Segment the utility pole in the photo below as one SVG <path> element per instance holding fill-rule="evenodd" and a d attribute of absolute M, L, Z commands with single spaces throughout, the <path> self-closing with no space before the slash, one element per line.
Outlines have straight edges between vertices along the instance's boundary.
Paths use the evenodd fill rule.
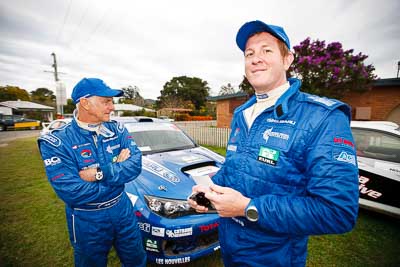
<path fill-rule="evenodd" d="M 53 62 L 54 62 L 52 66 L 54 69 L 54 73 L 55 81 L 57 82 L 59 81 L 58 76 L 57 65 L 56 54 L 54 52 L 51 54 L 53 57 Z"/>
<path fill-rule="evenodd" d="M 397 74 L 397 78 L 399 78 L 400 62 L 399 60 L 398 63 L 398 67 Z"/>
<path fill-rule="evenodd" d="M 52 66 L 54 69 L 54 71 L 46 71 L 46 70 L 43 72 L 49 72 L 54 73 L 54 75 L 56 86 L 56 99 L 57 113 L 63 115 L 63 105 L 67 105 L 66 96 L 66 92 L 65 85 L 59 80 L 58 76 L 59 72 L 61 74 L 66 74 L 58 71 L 56 56 L 54 52 L 50 54 L 53 58 L 53 62 Z"/>

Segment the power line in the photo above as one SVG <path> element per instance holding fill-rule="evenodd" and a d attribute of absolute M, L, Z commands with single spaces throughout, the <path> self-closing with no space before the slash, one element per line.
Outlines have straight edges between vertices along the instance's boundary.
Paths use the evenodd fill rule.
<path fill-rule="evenodd" d="M 70 0 L 67 11 L 64 17 L 64 20 L 62 26 L 57 35 L 56 43 L 58 43 L 60 37 L 64 29 L 65 24 L 70 12 L 70 8 L 71 6 L 72 0 Z"/>
<path fill-rule="evenodd" d="M 92 1 L 88 0 L 87 3 L 88 3 L 84 11 L 81 16 L 79 21 L 74 30 L 72 34 L 72 37 L 68 43 L 68 47 L 70 47 L 70 45 L 74 39 L 75 35 L 77 31 L 80 27 L 90 6 L 91 2 Z"/>
<path fill-rule="evenodd" d="M 92 38 L 100 27 L 100 26 L 103 22 L 105 17 L 106 17 L 107 14 L 111 13 L 112 6 L 110 10 L 107 9 L 109 8 L 106 8 L 100 20 L 97 24 L 93 31 L 89 34 L 89 38 L 87 39 L 85 43 L 87 44 Z"/>

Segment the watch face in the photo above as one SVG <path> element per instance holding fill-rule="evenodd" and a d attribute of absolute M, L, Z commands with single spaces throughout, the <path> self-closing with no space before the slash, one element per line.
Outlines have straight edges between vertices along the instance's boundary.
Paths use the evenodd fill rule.
<path fill-rule="evenodd" d="M 246 212 L 246 216 L 248 220 L 253 221 L 253 222 L 258 220 L 258 212 L 256 208 L 255 207 L 251 207 L 249 208 L 248 208 Z"/>
<path fill-rule="evenodd" d="M 95 175 L 96 180 L 101 180 L 103 177 L 103 172 L 101 171 L 97 171 Z"/>

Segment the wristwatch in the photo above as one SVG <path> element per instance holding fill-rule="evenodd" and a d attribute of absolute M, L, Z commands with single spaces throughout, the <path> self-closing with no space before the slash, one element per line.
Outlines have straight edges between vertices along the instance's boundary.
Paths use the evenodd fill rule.
<path fill-rule="evenodd" d="M 245 211 L 245 216 L 249 221 L 253 222 L 257 222 L 259 217 L 257 208 L 256 207 L 253 203 L 253 201 L 250 201 L 250 202 L 246 208 Z"/>
<path fill-rule="evenodd" d="M 98 181 L 101 181 L 103 178 L 103 173 L 100 167 L 97 167 L 95 175 L 95 179 Z"/>

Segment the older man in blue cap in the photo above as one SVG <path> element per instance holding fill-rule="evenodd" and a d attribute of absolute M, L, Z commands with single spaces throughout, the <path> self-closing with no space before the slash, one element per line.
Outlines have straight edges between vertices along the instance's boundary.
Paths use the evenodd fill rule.
<path fill-rule="evenodd" d="M 107 266 L 107 256 L 112 246 L 114 246 L 123 266 L 146 266 L 146 255 L 143 248 L 141 236 L 134 213 L 132 203 L 124 191 L 124 185 L 138 176 L 141 171 L 141 154 L 132 138 L 124 127 L 110 120 L 110 113 L 114 110 L 113 97 L 122 96 L 124 91 L 112 89 L 105 84 L 102 80 L 94 78 L 84 78 L 74 87 L 71 97 L 78 107 L 74 112 L 74 118 L 71 123 L 39 138 L 38 143 L 49 181 L 57 194 L 66 203 L 66 216 L 71 243 L 74 249 L 75 266 Z"/>
<path fill-rule="evenodd" d="M 205 192 L 205 197 L 210 200 L 220 216 L 219 235 L 222 253 L 225 266 L 304 266 L 306 262 L 308 235 L 342 233 L 352 229 L 356 220 L 358 208 L 358 171 L 353 139 L 350 128 L 350 108 L 342 102 L 300 92 L 301 80 L 286 77 L 286 73 L 293 60 L 289 39 L 282 27 L 268 24 L 261 21 L 252 21 L 242 25 L 237 34 L 236 43 L 244 55 L 246 77 L 255 91 L 255 96 L 235 110 L 231 126 L 232 131 L 227 147 L 226 161 L 221 169 L 213 178 L 215 184 L 208 188 L 198 185 L 193 188 L 193 192 Z M 189 199 L 190 205 L 200 212 L 204 212 L 208 209 Z"/>

